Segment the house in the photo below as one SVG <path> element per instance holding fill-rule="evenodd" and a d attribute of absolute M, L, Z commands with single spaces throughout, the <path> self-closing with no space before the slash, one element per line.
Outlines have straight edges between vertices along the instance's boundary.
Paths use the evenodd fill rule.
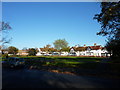
<path fill-rule="evenodd" d="M 105 48 L 105 47 L 100 46 L 102 45 L 97 45 L 95 42 L 94 46 L 88 46 L 84 45 L 83 47 L 73 47 L 70 49 L 76 53 L 76 56 L 101 56 L 99 57 L 104 56 L 110 56 L 110 55 L 106 49 Z"/>
<path fill-rule="evenodd" d="M 93 46 L 89 46 L 83 45 L 84 46 L 77 45 L 73 47 L 70 48 L 69 52 L 64 51 L 60 52 L 57 52 L 56 49 L 52 48 L 46 48 L 48 49 L 44 48 L 40 48 L 38 49 L 38 53 L 35 55 L 40 56 L 42 55 L 47 56 L 55 55 L 68 56 L 96 56 L 103 57 L 101 56 L 107 57 L 105 56 L 110 56 L 110 55 L 106 49 L 107 48 L 100 46 L 102 45 L 97 45 L 96 42 Z"/>
<path fill-rule="evenodd" d="M 28 55 L 28 54 L 27 50 L 18 50 L 17 56 L 18 55 Z"/>
<path fill-rule="evenodd" d="M 40 48 L 38 48 L 38 52 L 37 52 L 36 56 L 41 56 L 42 54 L 42 52 Z"/>
<path fill-rule="evenodd" d="M 39 56 L 43 55 L 46 56 L 56 55 L 60 53 L 56 52 L 57 50 L 56 49 L 52 47 L 51 48 L 47 48 L 43 47 L 45 48 L 38 48 L 38 51 L 36 55 Z"/>

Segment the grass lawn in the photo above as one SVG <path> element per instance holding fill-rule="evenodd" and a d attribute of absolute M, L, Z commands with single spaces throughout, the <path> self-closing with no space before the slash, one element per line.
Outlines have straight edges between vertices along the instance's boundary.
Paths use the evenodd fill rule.
<path fill-rule="evenodd" d="M 71 67 L 69 68 L 73 67 L 77 67 L 87 69 L 85 68 L 89 69 L 93 69 L 97 67 L 95 66 L 98 65 L 99 61 L 100 63 L 102 59 L 103 59 L 105 58 L 97 57 L 76 57 L 68 56 L 70 57 L 58 56 L 48 56 L 44 57 L 46 56 L 42 57 L 34 57 L 30 56 L 28 57 L 23 57 L 21 58 L 25 58 L 26 62 L 26 64 L 35 65 L 39 67 L 40 65 L 40 67 L 43 66 L 49 66 L 64 67 Z"/>
<path fill-rule="evenodd" d="M 108 60 L 108 61 L 103 63 L 102 60 L 107 58 L 99 57 L 83 57 L 67 56 L 38 56 L 40 57 L 36 56 L 30 56 L 24 57 L 26 56 L 20 56 L 20 57 L 25 59 L 25 65 L 30 69 L 38 69 L 47 71 L 58 72 L 66 72 L 73 73 L 79 75 L 79 74 L 82 75 L 89 75 L 104 76 L 108 77 L 109 76 L 113 77 L 111 73 L 107 73 L 109 72 L 118 73 L 114 75 L 120 74 L 119 73 L 120 69 L 120 63 L 112 63 L 112 62 Z M 120 77 L 120 75 L 117 76 Z M 4 58 L 3 60 L 5 60 Z"/>

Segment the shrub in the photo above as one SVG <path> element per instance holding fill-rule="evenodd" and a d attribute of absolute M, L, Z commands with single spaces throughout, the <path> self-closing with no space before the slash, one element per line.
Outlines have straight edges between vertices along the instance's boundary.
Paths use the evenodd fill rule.
<path fill-rule="evenodd" d="M 8 57 L 8 54 L 2 54 L 3 59 L 4 58 Z"/>

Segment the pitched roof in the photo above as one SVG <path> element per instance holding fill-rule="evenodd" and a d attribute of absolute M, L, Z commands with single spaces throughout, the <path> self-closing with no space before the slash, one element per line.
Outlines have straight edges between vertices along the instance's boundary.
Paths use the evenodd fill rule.
<path fill-rule="evenodd" d="M 86 48 L 91 48 L 93 50 L 104 49 L 106 47 L 101 47 L 101 45 L 96 45 L 98 46 L 89 46 L 77 47 L 71 47 L 76 51 L 83 51 L 88 49 Z"/>
<path fill-rule="evenodd" d="M 95 50 L 102 49 L 101 45 L 97 45 L 99 46 L 86 46 L 89 47 L 93 50 Z"/>

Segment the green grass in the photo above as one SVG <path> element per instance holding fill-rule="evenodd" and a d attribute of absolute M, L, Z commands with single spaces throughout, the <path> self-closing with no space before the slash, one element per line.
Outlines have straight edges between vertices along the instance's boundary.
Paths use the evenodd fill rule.
<path fill-rule="evenodd" d="M 109 71 L 116 72 L 114 73 L 118 72 L 116 73 L 120 72 L 120 63 L 113 63 L 110 61 L 106 62 L 102 64 L 101 63 L 102 59 L 105 59 L 101 57 L 81 57 L 67 56 L 69 57 L 65 56 L 20 56 L 20 57 L 25 59 L 25 64 L 29 66 L 27 67 L 31 67 L 32 66 L 37 68 L 35 69 L 45 70 L 49 70 L 47 71 L 53 70 L 57 70 L 61 72 L 65 72 L 63 71 L 67 72 L 66 71 L 79 74 L 80 72 L 80 74 L 90 70 L 91 72 L 92 70 L 95 71 L 101 72 L 101 73 L 104 77 L 104 73 L 101 71 L 103 71 L 107 72 L 104 70 L 107 70 L 107 69 L 104 69 L 107 67 L 104 68 L 105 65 L 106 67 L 106 64 Z M 98 75 L 99 77 L 99 72 Z M 81 71 L 82 69 L 82 73 Z M 103 66 L 103 69 L 102 67 Z"/>
<path fill-rule="evenodd" d="M 27 65 L 31 65 L 40 67 L 43 66 L 49 66 L 64 67 L 68 67 L 72 68 L 72 67 L 88 69 L 92 69 L 96 68 L 99 63 L 99 61 L 100 63 L 102 59 L 103 59 L 105 58 L 97 57 L 82 57 L 68 56 L 26 56 L 28 57 L 24 56 L 21 56 L 21 58 L 25 58 L 26 64 Z"/>
<path fill-rule="evenodd" d="M 95 69 L 98 64 L 103 58 L 95 57 L 76 57 L 68 56 L 70 57 L 60 56 L 44 56 L 40 57 L 34 56 L 29 56 L 27 57 L 23 57 L 21 58 L 26 58 L 25 61 L 26 59 L 26 64 L 35 65 L 40 67 L 43 66 L 49 66 L 64 67 L 68 67 L 72 68 L 72 67 L 87 68 L 92 68 L 93 69 L 94 67 Z"/>
<path fill-rule="evenodd" d="M 99 65 L 102 60 L 103 59 L 105 58 L 99 57 L 83 57 L 67 56 L 20 56 L 20 57 L 25 59 L 25 61 L 26 65 L 33 66 L 41 67 L 44 66 L 51 67 L 51 66 L 68 68 L 75 68 L 90 69 L 96 69 Z M 110 69 L 115 71 L 116 69 L 117 71 L 120 70 L 120 64 L 115 64 L 110 61 L 109 61 L 105 63 L 109 64 Z M 3 61 L 7 59 L 3 58 L 2 61 Z"/>

